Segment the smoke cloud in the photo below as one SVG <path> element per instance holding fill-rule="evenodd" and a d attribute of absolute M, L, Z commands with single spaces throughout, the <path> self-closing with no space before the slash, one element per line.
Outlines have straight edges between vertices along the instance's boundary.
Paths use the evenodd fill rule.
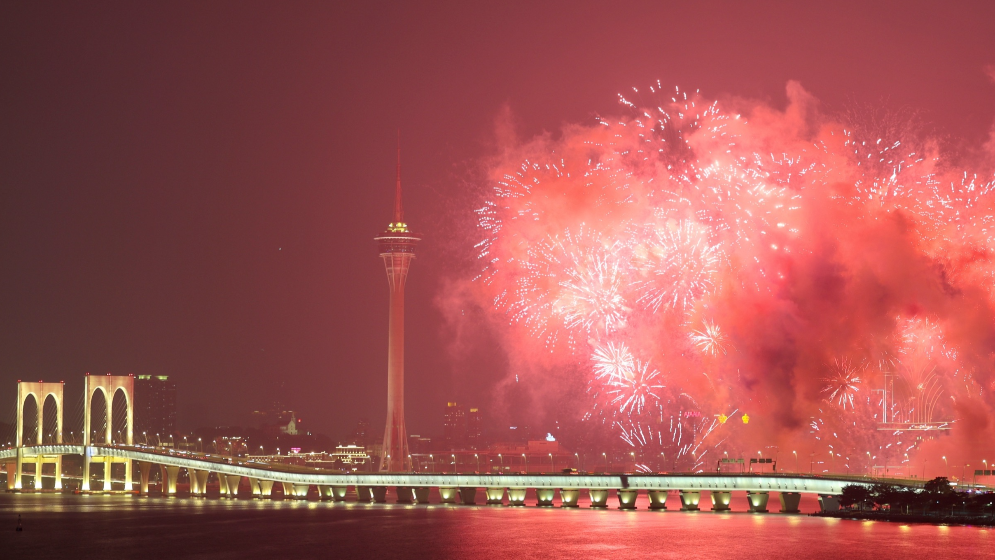
<path fill-rule="evenodd" d="M 799 83 L 789 82 L 786 110 L 738 97 L 719 101 L 655 84 L 619 97 L 619 112 L 523 141 L 508 123 L 499 125 L 495 155 L 482 165 L 487 187 L 476 211 L 478 274 L 449 288 L 441 301 L 454 325 L 469 307 L 507 358 L 509 373 L 496 398 L 510 405 L 525 402 L 536 423 L 556 419 L 579 446 L 633 451 L 641 468 L 709 468 L 721 456 L 777 456 L 815 470 L 910 465 L 936 455 L 967 462 L 993 454 L 995 320 L 993 179 L 990 154 L 969 163 L 962 154 L 945 153 L 903 113 L 828 115 Z"/>

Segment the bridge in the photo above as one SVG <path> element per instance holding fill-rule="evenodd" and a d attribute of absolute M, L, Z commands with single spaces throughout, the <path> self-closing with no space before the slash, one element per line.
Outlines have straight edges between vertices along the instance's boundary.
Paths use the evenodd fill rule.
<path fill-rule="evenodd" d="M 766 512 L 771 491 L 777 494 L 782 512 L 797 512 L 802 494 L 816 494 L 823 510 L 838 510 L 841 491 L 848 483 L 869 486 L 878 482 L 919 487 L 921 481 L 828 475 L 807 475 L 795 473 L 604 473 L 548 474 L 412 473 L 404 472 L 342 473 L 335 470 L 305 467 L 133 444 L 133 378 L 129 376 L 86 376 L 84 387 L 84 427 L 81 444 L 63 442 L 63 383 L 18 382 L 16 446 L 0 451 L 0 464 L 6 472 L 8 492 L 43 491 L 44 465 L 53 464 L 54 491 L 62 491 L 63 457 L 80 456 L 83 467 L 79 493 L 127 492 L 147 496 L 154 475 L 158 470 L 161 493 L 176 497 L 181 468 L 189 481 L 189 496 L 206 497 L 209 479 L 216 478 L 222 497 L 274 497 L 275 485 L 285 497 L 306 498 L 314 487 L 321 499 L 344 501 L 352 489 L 360 501 L 386 503 L 390 488 L 396 504 L 427 504 L 434 488 L 442 503 L 476 504 L 478 491 L 483 488 L 487 504 L 525 505 L 526 497 L 531 490 L 538 506 L 553 506 L 558 493 L 560 507 L 576 507 L 583 491 L 593 507 L 607 507 L 610 494 L 616 497 L 620 509 L 635 509 L 637 496 L 646 494 L 651 509 L 666 509 L 668 493 L 678 492 L 681 510 L 698 511 L 703 491 L 708 495 L 713 511 L 729 511 L 732 492 L 746 492 L 750 512 Z M 95 441 L 100 433 L 92 428 L 91 398 L 98 392 L 104 393 L 103 442 Z M 111 400 L 120 393 L 126 405 L 126 427 L 113 438 Z M 43 442 L 42 405 L 50 399 L 55 402 L 56 414 L 52 443 Z M 37 409 L 37 441 L 26 442 L 24 405 L 33 398 Z M 103 464 L 103 486 L 91 489 L 91 465 Z M 114 464 L 123 464 L 124 475 L 120 490 L 114 490 L 111 475 Z M 24 466 L 34 464 L 33 473 L 27 473 Z M 34 483 L 25 487 L 24 480 L 31 477 Z"/>
<path fill-rule="evenodd" d="M 25 446 L 0 451 L 0 464 L 6 465 L 8 491 L 27 491 L 41 489 L 40 470 L 31 475 L 21 472 L 22 477 L 34 476 L 34 484 L 23 488 L 17 483 L 17 463 L 54 462 L 55 458 L 70 455 L 82 456 L 86 462 L 135 463 L 139 481 L 124 480 L 124 491 L 147 496 L 155 467 L 161 476 L 161 493 L 168 496 L 177 496 L 177 483 L 182 468 L 190 483 L 190 496 L 206 496 L 208 478 L 216 478 L 222 497 L 275 497 L 274 486 L 279 485 L 285 498 L 305 498 L 313 488 L 321 499 L 345 501 L 349 490 L 353 488 L 359 500 L 386 503 L 390 487 L 396 504 L 428 504 L 431 489 L 436 489 L 442 503 L 476 505 L 479 490 L 483 489 L 487 504 L 525 505 L 527 492 L 533 490 L 537 506 L 552 506 L 558 493 L 561 507 L 576 507 L 582 492 L 587 493 L 592 507 L 607 507 L 610 495 L 615 495 L 619 509 L 635 509 L 636 496 L 646 494 L 651 509 L 666 509 L 668 493 L 679 493 L 681 511 L 699 510 L 702 493 L 708 493 L 713 511 L 729 511 L 732 492 L 746 492 L 750 512 L 766 512 L 770 493 L 778 494 L 781 512 L 797 512 L 802 494 L 816 494 L 823 510 L 838 510 L 841 489 L 848 484 L 870 485 L 879 481 L 915 487 L 916 482 L 862 477 L 809 475 L 790 473 L 751 474 L 707 473 L 628 474 L 620 473 L 593 474 L 367 473 L 343 473 L 322 469 L 252 461 L 240 458 L 146 446 L 126 445 L 82 445 L 56 444 Z M 105 468 L 103 490 L 81 490 L 92 493 L 112 492 L 110 469 Z M 61 472 L 55 471 L 56 488 L 60 488 Z"/>

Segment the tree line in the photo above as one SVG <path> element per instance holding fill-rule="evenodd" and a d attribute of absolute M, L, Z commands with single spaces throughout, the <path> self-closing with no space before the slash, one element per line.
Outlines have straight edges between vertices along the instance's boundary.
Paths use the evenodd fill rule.
<path fill-rule="evenodd" d="M 881 483 L 869 487 L 865 485 L 848 485 L 843 487 L 839 502 L 842 508 L 853 511 L 876 511 L 894 514 L 917 515 L 975 515 L 995 514 L 995 492 L 982 492 L 957 490 L 946 477 L 938 477 L 929 481 L 920 489 Z"/>

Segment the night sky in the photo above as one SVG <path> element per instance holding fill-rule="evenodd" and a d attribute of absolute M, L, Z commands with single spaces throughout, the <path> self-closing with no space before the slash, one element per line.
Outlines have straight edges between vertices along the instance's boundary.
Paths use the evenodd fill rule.
<path fill-rule="evenodd" d="M 16 379 L 66 381 L 70 403 L 79 399 L 84 372 L 170 375 L 178 382 L 180 428 L 244 422 L 250 412 L 277 398 L 300 413 L 310 430 L 344 436 L 363 415 L 382 427 L 386 401 L 387 281 L 373 239 L 391 219 L 396 129 L 400 128 L 407 223 L 425 236 L 408 282 L 406 380 L 408 433 L 438 433 L 447 399 L 487 408 L 490 391 L 508 373 L 505 360 L 486 336 L 457 360 L 449 355 L 450 332 L 435 301 L 447 280 L 473 273 L 471 223 L 478 163 L 494 153 L 494 120 L 508 109 L 524 138 L 617 110 L 616 93 L 656 80 L 713 96 L 750 96 L 783 108 L 787 80 L 797 80 L 830 111 L 856 103 L 912 108 L 949 143 L 981 146 L 995 121 L 995 87 L 985 69 L 995 63 L 995 5 L 989 2 L 797 3 L 564 3 L 502 2 L 488 9 L 463 2 L 402 5 L 389 3 L 93 3 L 3 2 L 0 11 L 0 420 L 12 421 Z"/>

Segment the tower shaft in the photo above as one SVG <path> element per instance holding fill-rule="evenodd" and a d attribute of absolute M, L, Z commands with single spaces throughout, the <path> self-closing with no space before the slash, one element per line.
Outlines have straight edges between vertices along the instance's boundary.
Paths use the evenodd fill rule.
<path fill-rule="evenodd" d="M 390 289 L 389 329 L 388 344 L 388 399 L 387 416 L 379 471 L 399 472 L 410 470 L 404 410 L 404 294 L 406 279 L 413 253 L 391 252 L 382 254 L 385 263 Z"/>

